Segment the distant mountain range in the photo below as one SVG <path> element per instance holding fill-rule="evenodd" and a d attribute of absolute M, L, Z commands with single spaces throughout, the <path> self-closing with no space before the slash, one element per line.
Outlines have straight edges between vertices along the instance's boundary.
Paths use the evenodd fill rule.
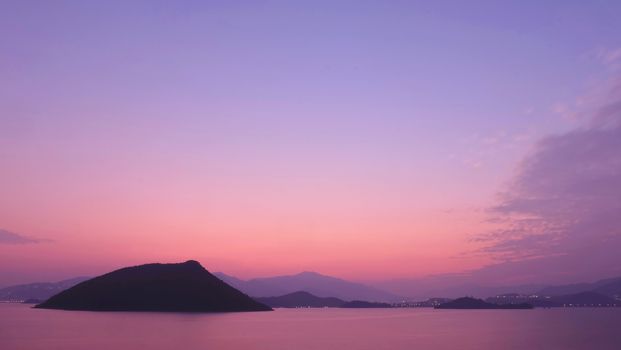
<path fill-rule="evenodd" d="M 575 294 L 581 292 L 592 291 L 621 300 L 621 277 L 604 279 L 591 283 L 581 283 L 562 285 L 530 284 L 498 286 L 488 286 L 478 285 L 474 283 L 456 283 L 451 276 L 440 276 L 436 278 L 429 278 L 418 280 L 389 280 L 381 282 L 374 282 L 373 286 L 392 292 L 401 293 L 415 300 L 422 300 L 435 297 L 456 298 L 466 295 L 478 298 L 486 298 L 491 296 L 515 293 L 525 295 L 546 295 L 546 296 Z M 464 280 L 464 276 L 458 276 L 457 280 Z"/>
<path fill-rule="evenodd" d="M 89 277 L 77 277 L 75 278 L 69 279 L 57 282 L 41 282 L 11 286 L 0 289 L 0 301 L 8 301 L 19 302 L 29 300 L 37 300 L 41 301 L 46 300 L 50 297 L 79 283 L 89 279 Z"/>
<path fill-rule="evenodd" d="M 213 274 L 228 284 L 255 298 L 274 297 L 303 291 L 322 298 L 332 297 L 345 301 L 361 300 L 393 302 L 405 300 L 415 301 L 425 299 L 417 296 L 402 297 L 378 288 L 312 272 L 304 272 L 293 275 L 258 278 L 247 280 L 240 279 L 220 272 Z M 583 283 L 553 286 L 529 285 L 493 287 L 484 287 L 473 285 L 463 285 L 427 292 L 433 297 L 455 298 L 466 295 L 484 298 L 497 295 L 514 295 L 562 296 L 573 295 L 585 292 L 594 292 L 621 302 L 621 277 L 601 280 L 591 283 Z M 58 282 L 34 283 L 7 287 L 0 289 L 0 301 L 22 301 L 31 299 L 44 300 L 57 293 L 87 279 L 86 277 L 79 277 Z"/>
<path fill-rule="evenodd" d="M 543 284 L 530 284 L 501 286 L 485 285 L 481 285 L 474 283 L 464 282 L 465 278 L 461 277 L 455 279 L 451 276 L 440 276 L 417 279 L 403 279 L 380 281 L 373 282 L 371 286 L 397 294 L 406 296 L 411 300 L 425 300 L 429 298 L 447 298 L 454 299 L 466 295 L 480 298 L 484 298 L 495 295 L 510 293 L 530 294 L 535 293 L 549 285 Z"/>
<path fill-rule="evenodd" d="M 552 296 L 574 294 L 585 292 L 594 292 L 611 297 L 612 298 L 621 299 L 621 277 L 613 278 L 600 280 L 593 283 L 584 283 L 563 285 L 544 288 L 539 291 L 538 294 L 543 295 Z"/>
<path fill-rule="evenodd" d="M 238 289 L 253 297 L 266 297 L 279 296 L 300 291 L 304 291 L 320 297 L 333 297 L 341 299 L 345 301 L 357 300 L 378 301 L 396 301 L 403 298 L 388 292 L 362 284 L 324 275 L 314 272 L 304 272 L 293 275 L 259 278 L 244 280 L 227 275 L 220 272 L 214 274 L 219 278 Z"/>
<path fill-rule="evenodd" d="M 527 302 L 537 307 L 587 306 L 597 307 L 602 306 L 621 305 L 621 277 L 600 280 L 592 283 L 583 283 L 546 287 L 534 293 L 514 293 L 502 294 L 487 298 L 488 302 L 499 304 Z"/>
<path fill-rule="evenodd" d="M 487 302 L 499 305 L 509 305 L 514 304 L 527 303 L 537 307 L 600 307 L 621 306 L 621 302 L 611 297 L 592 291 L 587 291 L 574 294 L 570 294 L 554 296 L 526 295 L 516 294 L 506 294 L 493 297 L 487 298 Z"/>
<path fill-rule="evenodd" d="M 154 311 L 199 312 L 256 311 L 267 311 L 271 308 L 252 299 L 214 276 L 197 262 L 191 260 L 183 263 L 171 264 L 149 264 L 123 268 L 83 282 L 53 296 L 35 307 L 53 309 L 99 311 Z"/>
<path fill-rule="evenodd" d="M 621 306 L 621 302 L 617 301 L 610 297 L 596 292 L 583 292 L 575 294 L 556 296 L 523 295 L 515 293 L 500 295 L 483 300 L 470 297 L 462 297 L 454 300 L 448 299 L 432 299 L 425 302 L 411 303 L 398 303 L 394 304 L 371 302 L 356 300 L 347 302 L 337 298 L 328 298 L 318 297 L 304 291 L 300 291 L 280 296 L 255 298 L 256 300 L 272 307 L 297 308 L 315 308 L 328 307 L 351 308 L 377 308 L 400 307 L 431 307 L 453 309 L 527 309 L 535 307 L 600 307 Z"/>

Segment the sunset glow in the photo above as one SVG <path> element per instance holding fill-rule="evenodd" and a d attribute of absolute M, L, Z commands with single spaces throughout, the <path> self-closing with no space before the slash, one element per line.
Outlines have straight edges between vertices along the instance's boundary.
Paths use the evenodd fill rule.
<path fill-rule="evenodd" d="M 621 38 L 618 3 L 607 7 L 578 2 L 570 6 L 540 6 L 461 3 L 424 5 L 411 2 L 271 3 L 133 1 L 63 6 L 47 1 L 32 7 L 26 2 L 3 3 L 1 11 L 0 110 L 0 285 L 98 275 L 119 267 L 150 262 L 200 261 L 207 269 L 246 278 L 313 271 L 358 281 L 418 280 L 438 275 L 471 274 L 472 281 L 484 284 L 567 283 L 621 275 L 618 226 L 621 120 L 619 79 Z M 597 272 L 578 266 L 587 259 Z M 556 211 L 540 209 L 543 202 L 552 203 Z M 598 215 L 582 210 L 588 202 Z"/>

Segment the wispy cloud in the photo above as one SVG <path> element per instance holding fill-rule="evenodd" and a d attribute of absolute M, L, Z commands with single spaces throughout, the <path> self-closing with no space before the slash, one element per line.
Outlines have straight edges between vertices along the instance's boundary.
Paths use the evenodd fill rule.
<path fill-rule="evenodd" d="M 581 126 L 562 134 L 545 137 L 535 144 L 533 149 L 521 162 L 495 205 L 487 209 L 489 223 L 498 229 L 472 235 L 472 239 L 481 249 L 464 253 L 460 257 L 492 257 L 493 261 L 488 266 L 458 273 L 429 276 L 419 279 L 405 279 L 384 284 L 397 292 L 428 297 L 450 292 L 454 296 L 470 292 L 472 286 L 512 286 L 508 291 L 518 292 L 515 286 L 523 285 L 525 292 L 534 285 L 580 282 L 621 275 L 621 180 L 621 77 L 606 82 L 582 98 L 578 107 L 584 116 Z"/>
<path fill-rule="evenodd" d="M 525 145 L 531 137 L 528 131 L 524 131 L 512 133 L 502 130 L 497 131 L 485 134 L 477 134 L 471 135 L 461 140 L 463 148 L 459 151 L 451 154 L 450 158 L 461 162 L 465 167 L 473 169 L 480 169 L 502 157 L 506 157 L 507 152 L 512 152 L 518 150 Z"/>
<path fill-rule="evenodd" d="M 517 172 L 507 189 L 500 196 L 499 203 L 489 210 L 492 221 L 499 225 L 499 229 L 475 236 L 475 240 L 484 244 L 482 251 L 494 257 L 502 263 L 486 271 L 494 271 L 510 266 L 511 270 L 518 271 L 523 267 L 522 274 L 534 268 L 541 274 L 566 274 L 568 269 L 577 274 L 600 273 L 618 273 L 621 266 L 621 256 L 618 250 L 621 244 L 621 90 L 618 84 L 592 115 L 589 124 L 564 134 L 546 137 L 538 142 L 533 152 L 522 161 Z"/>
<path fill-rule="evenodd" d="M 601 49 L 596 52 L 595 57 L 603 64 L 613 69 L 618 69 L 621 65 L 621 48 L 616 48 L 614 49 Z"/>
<path fill-rule="evenodd" d="M 37 239 L 12 232 L 6 230 L 0 229 L 0 244 L 30 244 L 37 243 L 48 242 L 48 240 Z"/>

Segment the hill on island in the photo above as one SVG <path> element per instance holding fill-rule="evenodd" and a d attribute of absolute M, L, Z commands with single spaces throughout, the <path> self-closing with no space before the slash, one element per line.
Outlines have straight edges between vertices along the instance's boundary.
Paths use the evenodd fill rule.
<path fill-rule="evenodd" d="M 36 306 L 38 308 L 98 311 L 150 311 L 207 312 L 256 311 L 267 311 L 271 308 L 252 299 L 219 279 L 207 271 L 200 263 L 191 260 L 183 263 L 169 264 L 149 264 L 124 268 L 109 273 L 83 282 L 52 297 L 46 301 Z"/>
<path fill-rule="evenodd" d="M 271 307 L 293 308 L 308 307 L 312 308 L 329 307 L 339 307 L 345 303 L 343 300 L 332 297 L 319 297 L 304 291 L 295 292 L 280 296 L 268 297 L 259 297 L 254 299 Z"/>
<path fill-rule="evenodd" d="M 532 305 L 527 303 L 511 304 L 496 304 L 487 302 L 480 299 L 473 298 L 469 297 L 463 297 L 439 305 L 434 308 L 439 309 L 531 309 L 534 307 Z"/>

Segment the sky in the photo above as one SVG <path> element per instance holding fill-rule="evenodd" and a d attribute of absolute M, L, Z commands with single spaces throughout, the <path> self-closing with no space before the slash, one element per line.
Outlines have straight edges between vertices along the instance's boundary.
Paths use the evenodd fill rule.
<path fill-rule="evenodd" d="M 198 259 L 207 269 L 245 278 L 313 271 L 359 281 L 398 280 L 414 284 L 429 276 L 458 277 L 485 284 L 574 282 L 621 275 L 621 218 L 621 30 L 619 1 L 201 1 L 135 1 L 94 2 L 72 1 L 2 1 L 0 11 L 0 285 L 95 275 L 128 265 Z"/>

